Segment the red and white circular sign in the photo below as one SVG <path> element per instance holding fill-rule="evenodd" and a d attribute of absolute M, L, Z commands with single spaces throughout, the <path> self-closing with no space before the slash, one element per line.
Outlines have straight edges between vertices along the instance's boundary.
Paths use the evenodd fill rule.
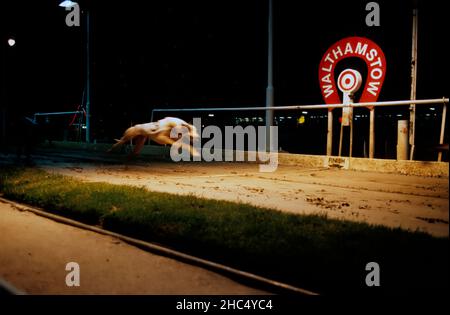
<path fill-rule="evenodd" d="M 325 103 L 330 104 L 341 103 L 334 76 L 334 72 L 338 63 L 346 58 L 355 57 L 364 60 L 367 67 L 368 76 L 359 102 L 375 102 L 378 98 L 384 81 L 386 70 L 386 62 L 384 54 L 380 47 L 372 41 L 363 37 L 348 37 L 338 41 L 327 50 L 322 59 L 319 66 L 319 79 L 320 87 Z M 351 77 L 347 75 L 343 79 L 341 86 L 344 87 L 351 84 L 353 82 Z"/>
<path fill-rule="evenodd" d="M 352 69 L 347 69 L 343 71 L 339 74 L 338 81 L 338 86 L 341 91 L 347 93 L 352 93 L 358 90 L 360 87 L 362 83 L 362 78 L 361 74 L 357 71 Z"/>

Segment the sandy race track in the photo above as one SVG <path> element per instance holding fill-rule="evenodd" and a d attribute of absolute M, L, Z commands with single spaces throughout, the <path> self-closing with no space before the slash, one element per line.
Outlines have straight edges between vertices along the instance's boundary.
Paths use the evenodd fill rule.
<path fill-rule="evenodd" d="M 101 181 L 117 184 L 144 186 L 150 190 L 188 195 L 192 194 L 203 197 L 244 202 L 295 213 L 321 213 L 333 218 L 340 218 L 414 230 L 418 229 L 439 236 L 448 236 L 449 207 L 448 192 L 448 178 L 438 178 L 332 169 L 314 169 L 280 165 L 274 173 L 259 173 L 257 164 L 237 163 L 202 163 L 140 162 L 126 165 L 118 164 L 87 163 L 36 159 L 38 165 L 49 171 L 72 176 L 85 181 Z"/>
<path fill-rule="evenodd" d="M 221 294 L 225 295 L 240 294 L 266 294 L 267 292 L 248 287 L 211 271 L 147 252 L 127 244 L 116 238 L 84 230 L 57 222 L 14 207 L 9 204 L 0 202 L 0 279 L 4 279 L 23 292 L 30 294 L 174 294 L 178 295 L 191 294 Z M 68 262 L 77 262 L 80 267 L 80 286 L 67 286 L 65 279 L 68 272 L 65 268 Z"/>

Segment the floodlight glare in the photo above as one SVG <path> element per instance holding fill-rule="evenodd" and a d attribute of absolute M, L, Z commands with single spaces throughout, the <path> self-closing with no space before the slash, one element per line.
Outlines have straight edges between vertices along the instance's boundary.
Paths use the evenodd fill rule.
<path fill-rule="evenodd" d="M 66 0 L 62 2 L 58 5 L 61 7 L 68 8 L 74 7 L 77 3 L 73 1 L 69 0 Z"/>

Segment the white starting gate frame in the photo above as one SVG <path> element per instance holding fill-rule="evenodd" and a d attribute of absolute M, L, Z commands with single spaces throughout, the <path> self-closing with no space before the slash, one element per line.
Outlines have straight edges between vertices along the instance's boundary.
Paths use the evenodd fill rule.
<path fill-rule="evenodd" d="M 57 112 L 40 112 L 34 113 L 33 117 L 34 121 L 37 121 L 37 117 L 40 116 L 47 117 L 47 118 L 51 116 L 59 116 L 72 115 L 76 115 L 80 114 L 83 119 L 83 117 L 84 111 L 80 111 L 79 110 L 75 111 Z"/>

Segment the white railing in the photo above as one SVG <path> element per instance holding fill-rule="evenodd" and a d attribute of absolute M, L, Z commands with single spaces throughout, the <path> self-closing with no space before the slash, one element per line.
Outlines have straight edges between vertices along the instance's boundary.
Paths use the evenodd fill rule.
<path fill-rule="evenodd" d="M 288 106 L 256 107 L 230 107 L 208 108 L 157 108 L 152 110 L 151 115 L 151 121 L 153 121 L 154 116 L 154 112 L 201 112 L 224 111 L 247 111 L 270 110 L 292 110 L 315 109 L 328 109 L 327 151 L 327 155 L 330 156 L 332 149 L 333 125 L 333 119 L 332 110 L 336 108 L 352 107 L 357 108 L 364 107 L 368 107 L 370 111 L 369 145 L 369 158 L 374 158 L 375 138 L 375 107 L 423 105 L 439 104 L 443 104 L 440 137 L 440 144 L 443 144 L 445 132 L 445 128 L 447 105 L 449 102 L 449 98 L 444 97 L 440 99 L 406 100 L 375 102 L 365 102 L 345 104 L 341 103 L 335 104 L 294 105 Z M 352 156 L 353 123 L 351 121 L 350 128 L 350 149 L 349 156 Z M 439 152 L 438 157 L 438 161 L 441 161 L 442 157 L 442 152 Z"/>
<path fill-rule="evenodd" d="M 34 114 L 35 118 L 37 116 L 46 116 L 63 115 L 79 114 L 83 114 L 85 112 L 81 111 L 68 111 L 66 112 L 53 112 L 39 113 L 39 112 Z"/>

